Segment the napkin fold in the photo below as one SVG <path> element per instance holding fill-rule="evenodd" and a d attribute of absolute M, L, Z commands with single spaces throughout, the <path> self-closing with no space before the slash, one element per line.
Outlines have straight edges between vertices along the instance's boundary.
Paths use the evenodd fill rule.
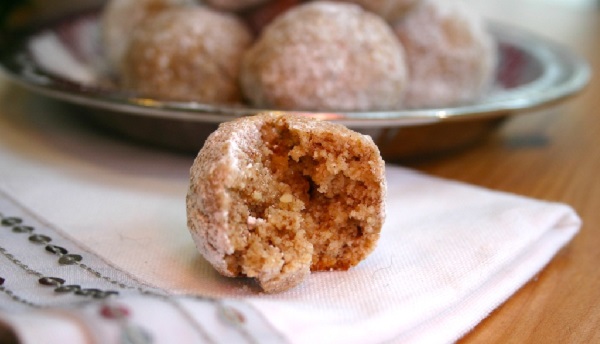
<path fill-rule="evenodd" d="M 377 249 L 365 260 L 349 271 L 312 273 L 301 286 L 280 294 L 262 295 L 250 280 L 222 278 L 199 256 L 186 228 L 185 197 L 192 158 L 141 148 L 110 139 L 60 116 L 47 119 L 43 115 L 28 123 L 0 117 L 0 288 L 0 322 L 14 331 L 22 343 L 255 343 L 450 343 L 460 338 L 542 269 L 579 230 L 581 220 L 568 205 L 537 200 L 441 179 L 398 166 L 387 165 L 387 217 Z"/>

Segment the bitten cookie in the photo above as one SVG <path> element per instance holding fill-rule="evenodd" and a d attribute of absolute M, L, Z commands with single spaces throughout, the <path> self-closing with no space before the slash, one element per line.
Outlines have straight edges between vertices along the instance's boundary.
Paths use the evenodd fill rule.
<path fill-rule="evenodd" d="M 352 131 L 343 126 L 298 115 L 285 115 L 278 113 L 266 113 L 223 123 L 207 140 L 193 163 L 187 201 L 188 227 L 199 251 L 221 274 L 231 277 L 240 276 L 255 278 L 265 292 L 280 292 L 298 285 L 311 271 L 326 270 L 346 270 L 360 262 L 375 248 L 385 216 L 384 201 L 386 189 L 383 161 L 376 146 L 370 137 Z"/>

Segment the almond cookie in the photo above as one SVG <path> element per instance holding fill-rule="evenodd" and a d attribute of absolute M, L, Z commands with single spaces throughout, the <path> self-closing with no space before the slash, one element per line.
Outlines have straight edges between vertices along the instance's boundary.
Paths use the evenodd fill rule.
<path fill-rule="evenodd" d="M 265 28 L 259 39 L 245 55 L 243 59 L 240 80 L 245 97 L 256 107 L 292 110 L 361 111 L 395 109 L 400 108 L 402 103 L 402 93 L 406 85 L 407 76 L 403 50 L 391 27 L 380 17 L 364 10 L 357 5 L 337 2 L 319 1 L 295 6 L 279 16 Z"/>
<path fill-rule="evenodd" d="M 238 82 L 238 76 L 242 55 L 252 42 L 252 36 L 248 28 L 234 15 L 215 11 L 207 7 L 178 8 L 166 10 L 144 21 L 133 34 L 121 66 L 122 88 L 134 91 L 142 96 L 174 101 L 196 101 L 214 104 L 225 104 L 241 102 L 241 93 Z"/>
<path fill-rule="evenodd" d="M 110 0 L 103 9 L 101 20 L 101 32 L 102 44 L 108 64 L 112 72 L 117 72 L 123 56 L 127 48 L 131 35 L 134 30 L 143 20 L 156 14 L 168 8 L 190 5 L 194 4 L 195 0 Z"/>
<path fill-rule="evenodd" d="M 494 81 L 497 61 L 497 53 L 495 41 L 486 28 L 482 18 L 465 4 L 459 1 L 443 0 L 424 0 L 403 19 L 394 24 L 394 28 L 405 49 L 408 67 L 411 79 L 406 88 L 405 103 L 409 108 L 454 106 L 474 101 L 489 89 Z"/>

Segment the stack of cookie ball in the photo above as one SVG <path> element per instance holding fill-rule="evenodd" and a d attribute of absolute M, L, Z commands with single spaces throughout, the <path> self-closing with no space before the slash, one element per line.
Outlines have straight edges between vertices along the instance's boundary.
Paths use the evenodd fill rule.
<path fill-rule="evenodd" d="M 145 97 L 179 101 L 194 101 L 212 104 L 243 104 L 257 108 L 311 111 L 376 111 L 451 106 L 475 101 L 490 88 L 494 80 L 497 61 L 496 44 L 480 17 L 459 0 L 348 0 L 326 1 L 276 0 L 206 0 L 201 3 L 194 0 L 111 0 L 102 14 L 102 40 L 108 62 L 121 87 Z"/>

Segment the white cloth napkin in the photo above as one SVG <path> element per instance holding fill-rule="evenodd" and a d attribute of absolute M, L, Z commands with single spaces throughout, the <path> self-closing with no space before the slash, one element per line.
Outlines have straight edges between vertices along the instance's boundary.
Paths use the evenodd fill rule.
<path fill-rule="evenodd" d="M 200 343 L 204 342 L 317 343 L 447 343 L 459 339 L 545 266 L 578 231 L 581 221 L 568 205 L 535 200 L 436 178 L 393 165 L 386 166 L 388 183 L 387 218 L 377 249 L 364 261 L 347 272 L 315 272 L 298 288 L 276 295 L 262 295 L 250 280 L 222 278 L 199 256 L 186 229 L 185 196 L 192 157 L 145 149 L 105 137 L 62 116 L 47 116 L 49 103 L 29 104 L 26 111 L 0 99 L 6 105 L 0 117 L 0 273 L 0 322 L 12 328 L 23 343 Z M 63 279 L 62 287 L 76 284 L 82 289 L 54 291 L 61 283 L 51 286 L 39 284 L 45 276 Z M 51 242 L 34 242 L 47 237 Z"/>

